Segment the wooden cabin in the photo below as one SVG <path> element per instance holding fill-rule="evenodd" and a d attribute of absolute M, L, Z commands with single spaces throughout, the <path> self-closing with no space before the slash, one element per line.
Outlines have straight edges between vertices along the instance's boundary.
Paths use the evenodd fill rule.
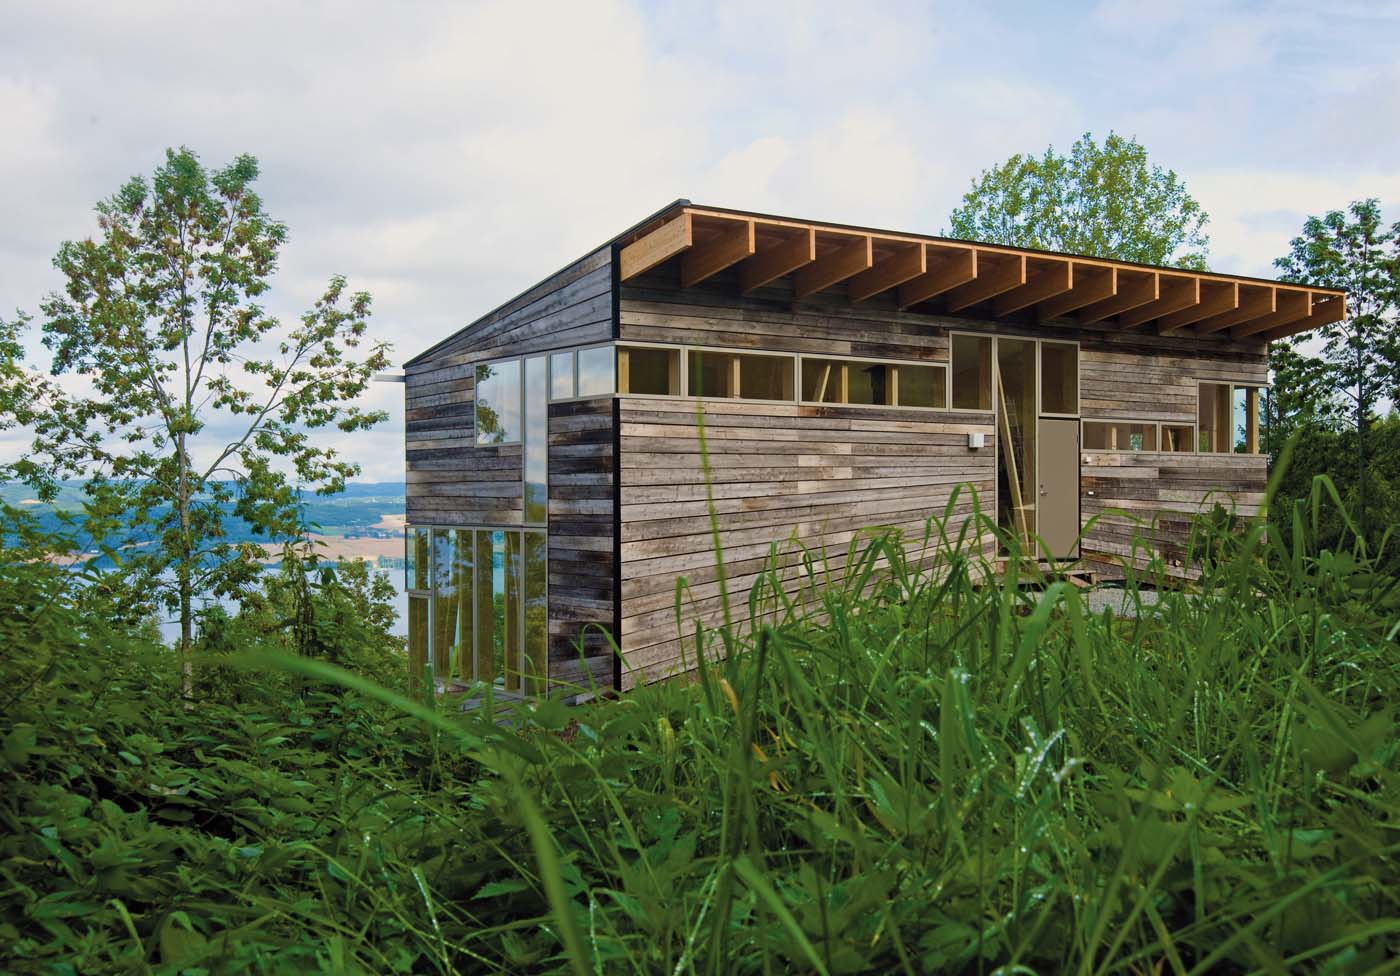
<path fill-rule="evenodd" d="M 715 622 L 720 607 L 697 424 L 701 408 L 730 591 L 739 607 L 774 544 L 824 549 L 837 565 L 858 530 L 889 525 L 921 540 L 927 517 L 942 512 L 959 485 L 957 515 L 970 513 L 974 490 L 983 510 L 1043 558 L 1078 562 L 1112 574 L 1148 522 L 1153 545 L 1178 566 L 1191 515 L 1221 497 L 1245 514 L 1257 513 L 1267 480 L 1260 421 L 1268 341 L 1337 321 L 1345 314 L 1343 293 L 1323 288 L 756 214 L 677 201 L 410 360 L 405 367 L 410 659 L 442 683 L 481 679 L 513 692 L 628 688 L 684 669 L 676 606 L 678 576 L 687 582 L 682 619 Z"/>

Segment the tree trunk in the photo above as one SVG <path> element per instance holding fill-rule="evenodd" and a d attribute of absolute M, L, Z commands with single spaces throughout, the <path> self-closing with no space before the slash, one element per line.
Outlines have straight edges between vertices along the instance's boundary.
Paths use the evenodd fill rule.
<path fill-rule="evenodd" d="M 186 449 L 186 435 L 182 432 L 178 435 L 179 471 L 178 501 L 180 525 L 180 545 L 177 571 L 180 609 L 180 629 L 179 652 L 182 694 L 188 703 L 193 697 L 192 640 L 192 577 L 190 535 L 189 461 Z"/>

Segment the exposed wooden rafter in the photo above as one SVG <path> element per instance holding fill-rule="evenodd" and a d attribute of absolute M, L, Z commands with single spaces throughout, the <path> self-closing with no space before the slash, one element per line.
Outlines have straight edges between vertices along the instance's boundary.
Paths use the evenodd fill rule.
<path fill-rule="evenodd" d="M 905 310 L 941 298 L 931 311 L 992 317 L 1021 316 L 1048 323 L 1068 316 L 1081 325 L 1103 324 L 1104 328 L 1133 329 L 1153 322 L 1161 335 L 1272 341 L 1335 322 L 1345 315 L 1344 295 L 1338 290 L 1171 268 L 1157 269 L 1124 262 L 822 224 L 681 203 L 619 239 L 618 276 L 623 283 L 664 265 L 672 281 L 687 289 L 729 270 L 745 294 L 772 286 L 772 296 L 802 300 L 845 282 L 844 295 L 852 303 L 878 301 Z"/>
<path fill-rule="evenodd" d="M 816 234 L 814 228 L 798 229 L 789 236 L 755 254 L 741 265 L 739 272 L 741 289 L 745 294 L 770 283 L 816 260 Z"/>
<path fill-rule="evenodd" d="M 901 285 L 898 291 L 897 304 L 900 309 L 906 309 L 942 294 L 960 285 L 973 281 L 978 275 L 977 249 L 969 247 L 947 249 L 930 247 L 927 262 L 928 266 L 925 273 Z"/>
<path fill-rule="evenodd" d="M 801 299 L 845 280 L 860 272 L 871 268 L 873 264 L 872 239 L 862 235 L 846 239 L 832 250 L 796 271 L 793 277 L 793 293 L 795 298 Z"/>
<path fill-rule="evenodd" d="M 951 290 L 947 297 L 947 312 L 954 313 L 988 300 L 1026 284 L 1027 280 L 1027 255 L 1013 255 L 998 265 L 984 269 L 986 256 L 984 252 L 979 261 L 979 273 L 974 280 Z"/>
<path fill-rule="evenodd" d="M 848 285 L 848 297 L 853 302 L 860 302 L 900 285 L 927 272 L 927 258 L 926 247 L 921 242 L 902 247 L 889 256 L 877 261 L 872 267 L 853 276 Z"/>
<path fill-rule="evenodd" d="M 755 254 L 755 221 L 732 221 L 732 226 L 721 229 L 705 243 L 695 244 L 683 255 L 681 263 L 681 287 L 690 287 Z"/>

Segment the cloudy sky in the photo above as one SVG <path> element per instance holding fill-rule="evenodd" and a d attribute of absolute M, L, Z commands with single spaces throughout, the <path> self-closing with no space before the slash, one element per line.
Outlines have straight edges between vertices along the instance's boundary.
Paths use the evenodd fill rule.
<path fill-rule="evenodd" d="M 92 203 L 160 163 L 165 147 L 187 145 L 216 166 L 245 151 L 261 159 L 266 206 L 292 230 L 270 306 L 290 318 L 309 304 L 335 272 L 375 295 L 374 333 L 392 342 L 399 363 L 671 199 L 936 233 L 974 175 L 1015 152 L 1068 147 L 1081 132 L 1134 134 L 1156 162 L 1176 170 L 1211 216 L 1212 268 L 1264 275 L 1307 215 L 1377 195 L 1393 221 L 1400 210 L 1400 0 L 1259 3 L 1015 2 L 902 4 L 801 2 L 343 3 L 0 3 L 0 315 L 30 309 L 59 281 L 49 262 L 60 242 L 92 233 Z M 344 445 L 372 480 L 402 479 L 402 387 L 379 385 L 368 402 L 391 410 L 391 422 Z M 0 459 L 19 448 L 0 434 Z"/>

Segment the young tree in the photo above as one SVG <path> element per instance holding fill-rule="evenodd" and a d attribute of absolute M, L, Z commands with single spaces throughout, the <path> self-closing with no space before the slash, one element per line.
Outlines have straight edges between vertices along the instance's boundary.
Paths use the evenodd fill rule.
<path fill-rule="evenodd" d="M 362 292 L 347 295 L 344 278 L 334 276 L 322 297 L 289 329 L 257 303 L 266 291 L 288 232 L 268 215 L 252 187 L 260 172 L 255 158 L 243 154 L 222 170 L 206 171 L 192 151 L 170 151 L 149 182 L 137 176 L 97 207 L 98 233 L 87 240 L 63 244 L 54 260 L 67 285 L 42 303 L 44 342 L 53 353 L 52 373 L 80 375 L 91 390 L 70 393 L 66 407 L 35 418 L 35 454 L 53 474 L 86 478 L 88 527 L 118 541 L 112 549 L 133 595 L 179 612 L 181 657 L 188 691 L 196 594 L 237 595 L 257 573 L 260 549 L 228 542 L 224 520 L 234 513 L 274 540 L 303 534 L 295 484 L 327 494 L 339 491 L 359 467 L 311 440 L 306 432 L 330 426 L 349 432 L 366 429 L 384 418 L 353 403 L 387 359 L 386 344 L 364 345 L 371 298 Z"/>
<path fill-rule="evenodd" d="M 1336 426 L 1345 422 L 1355 431 L 1358 479 L 1358 517 L 1364 531 L 1366 520 L 1368 436 L 1380 400 L 1400 394 L 1400 223 L 1385 227 L 1379 202 L 1375 198 L 1353 202 L 1345 213 L 1339 210 L 1306 220 L 1302 234 L 1290 242 L 1290 253 L 1274 261 L 1284 280 L 1313 283 L 1346 290 L 1348 318 L 1318 330 L 1322 345 L 1319 355 L 1310 354 L 1301 344 L 1277 343 L 1270 354 L 1275 370 L 1275 396 L 1312 400 L 1319 420 Z"/>
<path fill-rule="evenodd" d="M 1205 269 L 1209 239 L 1204 230 L 1208 217 L 1174 172 L 1149 164 L 1146 151 L 1137 141 L 1110 132 L 1101 146 L 1086 132 L 1064 157 L 1048 147 L 1043 157 L 1017 154 L 995 168 L 983 171 L 951 216 L 951 236 L 981 241 L 1192 269 Z"/>

